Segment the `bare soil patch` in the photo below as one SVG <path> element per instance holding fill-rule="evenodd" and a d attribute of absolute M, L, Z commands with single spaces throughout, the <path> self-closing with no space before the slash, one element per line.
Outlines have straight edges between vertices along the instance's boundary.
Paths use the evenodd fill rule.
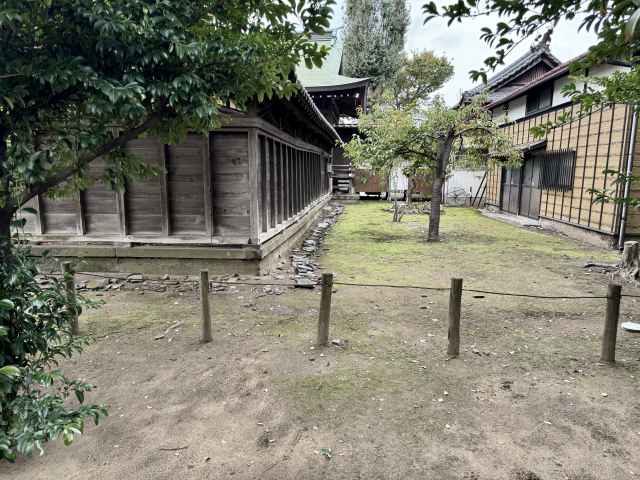
<path fill-rule="evenodd" d="M 86 352 L 63 365 L 64 370 L 99 385 L 89 400 L 109 404 L 111 416 L 100 427 L 92 427 L 71 447 L 50 443 L 45 454 L 0 467 L 0 478 L 20 480 L 55 479 L 276 479 L 599 480 L 639 478 L 640 461 L 634 451 L 640 436 L 639 403 L 640 337 L 619 331 L 617 366 L 598 365 L 605 300 L 549 300 L 463 295 L 461 358 L 446 361 L 447 292 L 335 286 L 331 337 L 346 340 L 345 346 L 314 348 L 319 291 L 286 289 L 282 295 L 265 295 L 261 288 L 242 286 L 210 295 L 215 340 L 206 346 L 199 343 L 199 304 L 194 292 L 104 292 L 105 307 L 82 315 L 80 326 L 97 340 Z M 400 224 L 392 223 L 383 203 L 367 202 L 349 206 L 325 241 L 321 267 L 336 274 L 336 281 L 447 286 L 451 276 L 463 276 L 466 287 L 555 295 L 604 295 L 608 276 L 582 268 L 586 261 L 615 262 L 616 253 L 581 245 L 563 238 L 500 223 L 466 209 L 448 209 L 442 225 L 447 241 L 435 245 L 423 242 L 426 217 L 407 215 Z M 638 319 L 640 302 L 624 298 L 621 320 Z"/>

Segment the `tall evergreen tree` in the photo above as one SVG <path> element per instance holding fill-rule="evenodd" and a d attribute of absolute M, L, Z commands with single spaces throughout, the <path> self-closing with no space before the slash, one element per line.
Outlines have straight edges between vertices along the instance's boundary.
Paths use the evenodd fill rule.
<path fill-rule="evenodd" d="M 382 85 L 393 78 L 400 67 L 407 29 L 410 21 L 409 10 L 406 0 L 347 0 L 345 16 L 345 31 L 343 65 L 345 74 L 356 77 L 371 77 L 375 88 Z"/>

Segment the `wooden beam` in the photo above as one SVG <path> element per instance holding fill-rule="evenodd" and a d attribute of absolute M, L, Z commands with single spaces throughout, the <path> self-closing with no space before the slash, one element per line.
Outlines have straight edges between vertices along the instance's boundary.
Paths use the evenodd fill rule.
<path fill-rule="evenodd" d="M 289 196 L 289 165 L 290 147 L 286 145 L 283 148 L 283 202 L 284 210 L 283 217 L 285 221 L 289 219 L 291 215 L 290 213 Z"/>
<path fill-rule="evenodd" d="M 76 230 L 79 235 L 84 235 L 86 232 L 86 228 L 84 216 L 83 205 L 84 202 L 83 197 L 83 193 L 84 192 L 80 191 L 75 194 L 76 212 Z"/>
<path fill-rule="evenodd" d="M 260 151 L 259 138 L 256 129 L 250 129 L 248 133 L 248 157 L 249 179 L 250 205 L 249 211 L 250 215 L 250 233 L 251 243 L 259 244 L 259 234 L 261 230 L 260 221 L 260 210 L 261 204 L 260 200 L 261 194 L 261 178 L 262 178 L 260 166 Z"/>
<path fill-rule="evenodd" d="M 212 162 L 215 162 L 213 145 L 214 139 L 213 134 L 210 133 L 204 137 L 203 160 L 203 165 L 202 169 L 203 173 L 203 188 L 204 208 L 205 228 L 210 237 L 213 237 L 215 231 L 213 205 L 213 184 L 211 175 L 212 169 Z"/>
<path fill-rule="evenodd" d="M 271 186 L 272 182 L 271 177 L 271 140 L 267 137 L 265 137 L 265 153 L 264 157 L 266 177 L 265 182 L 266 201 L 264 206 L 266 214 L 266 224 L 263 228 L 263 233 L 269 230 L 272 224 L 272 213 Z"/>
<path fill-rule="evenodd" d="M 262 135 L 258 135 L 258 142 L 259 170 L 259 177 L 260 201 L 259 205 L 260 209 L 260 232 L 266 232 L 268 229 L 268 219 L 267 215 L 268 201 L 267 192 L 268 188 L 267 179 L 266 152 L 266 138 Z"/>
<path fill-rule="evenodd" d="M 278 202 L 279 206 L 278 213 L 278 223 L 282 223 L 286 218 L 285 205 L 284 201 L 285 197 L 285 184 L 284 167 L 286 151 L 286 147 L 283 143 L 279 143 L 278 152 L 278 161 L 277 165 L 278 169 L 277 175 L 278 181 Z"/>
<path fill-rule="evenodd" d="M 44 217 L 42 211 L 42 205 L 40 195 L 35 195 L 32 200 L 32 207 L 38 212 L 34 215 L 35 227 L 35 233 L 41 235 L 45 233 Z"/>
<path fill-rule="evenodd" d="M 274 226 L 277 226 L 281 221 L 281 212 L 282 208 L 280 196 L 281 184 L 280 172 L 281 150 L 280 142 L 273 140 L 273 189 L 272 196 L 273 194 L 274 216 Z"/>
<path fill-rule="evenodd" d="M 167 237 L 170 233 L 169 205 L 168 194 L 168 159 L 170 155 L 169 146 L 158 141 L 159 159 L 161 172 L 159 176 L 160 186 L 160 204 L 161 222 L 162 234 Z"/>

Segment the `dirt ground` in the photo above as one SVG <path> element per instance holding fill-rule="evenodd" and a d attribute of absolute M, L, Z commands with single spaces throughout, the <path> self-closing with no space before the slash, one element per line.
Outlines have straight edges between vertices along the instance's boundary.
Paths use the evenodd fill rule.
<path fill-rule="evenodd" d="M 200 345 L 197 294 L 105 292 L 103 309 L 82 315 L 81 327 L 97 339 L 82 355 L 62 365 L 65 371 L 99 385 L 88 400 L 108 404 L 110 415 L 103 425 L 91 427 L 69 448 L 58 442 L 47 445 L 46 455 L 0 466 L 0 478 L 18 480 L 57 479 L 259 479 L 608 480 L 640 478 L 640 457 L 635 455 L 640 443 L 640 337 L 619 330 L 617 366 L 598 364 L 605 300 L 545 300 L 463 294 L 462 349 L 460 359 L 446 361 L 447 292 L 337 286 L 334 294 L 331 337 L 347 341 L 346 347 L 313 348 L 320 292 L 288 289 L 281 295 L 264 295 L 261 288 L 244 287 L 210 295 L 215 341 Z M 552 235 L 500 223 L 466 209 L 448 209 L 443 218 L 444 241 L 438 245 L 423 242 L 426 216 L 406 216 L 401 224 L 392 224 L 384 203 L 366 202 L 349 206 L 328 237 L 320 260 L 324 270 L 336 272 L 336 281 L 447 286 L 452 275 L 464 277 L 465 287 L 553 295 L 605 295 L 608 276 L 582 268 L 587 260 L 616 261 L 616 254 Z M 621 320 L 640 319 L 637 299 L 625 298 Z M 160 339 L 154 339 L 177 321 L 183 324 Z M 640 293 L 625 286 L 625 293 Z"/>

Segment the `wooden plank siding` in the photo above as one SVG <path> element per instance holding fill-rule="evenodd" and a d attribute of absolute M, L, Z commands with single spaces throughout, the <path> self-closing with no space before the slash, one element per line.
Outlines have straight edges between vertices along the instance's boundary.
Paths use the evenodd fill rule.
<path fill-rule="evenodd" d="M 224 133 L 213 134 L 213 160 L 212 164 L 214 221 L 215 235 L 223 237 L 250 237 L 250 195 L 248 149 L 248 132 Z"/>
<path fill-rule="evenodd" d="M 38 211 L 37 215 L 23 213 L 27 221 L 26 229 L 35 241 L 144 244 L 151 245 L 235 245 L 260 244 L 292 225 L 329 194 L 326 172 L 330 157 L 326 150 L 283 132 L 265 121 L 253 118 L 242 119 L 245 124 L 230 124 L 207 135 L 189 134 L 181 143 L 168 145 L 153 136 L 129 142 L 127 150 L 158 170 L 157 174 L 143 179 L 128 180 L 123 191 L 115 191 L 101 180 L 107 167 L 106 161 L 100 158 L 91 164 L 89 172 L 96 181 L 80 195 L 69 198 L 34 198 L 26 205 Z"/>
<path fill-rule="evenodd" d="M 595 203 L 591 189 L 601 189 L 612 185 L 610 176 L 603 172 L 607 169 L 619 169 L 623 167 L 628 146 L 630 107 L 623 104 L 615 104 L 587 113 L 580 113 L 575 105 L 566 105 L 504 125 L 503 130 L 513 141 L 515 145 L 523 147 L 536 141 L 530 131 L 530 127 L 550 121 L 555 122 L 563 112 L 572 115 L 573 120 L 551 130 L 546 137 L 546 151 L 568 150 L 574 151 L 576 156 L 573 184 L 571 189 L 548 189 L 542 188 L 540 204 L 540 217 L 580 226 L 603 233 L 614 234 L 618 227 L 616 205 L 609 203 L 605 204 Z M 499 164 L 489 170 L 487 189 L 487 204 L 501 208 L 501 195 L 502 169 Z"/>
<path fill-rule="evenodd" d="M 261 242 L 272 236 L 287 226 L 290 221 L 303 214 L 319 199 L 329 194 L 328 182 L 324 177 L 330 157 L 311 150 L 297 147 L 272 136 L 263 131 L 258 131 L 259 154 L 258 163 L 258 170 L 265 179 L 259 186 L 261 210 Z"/>

